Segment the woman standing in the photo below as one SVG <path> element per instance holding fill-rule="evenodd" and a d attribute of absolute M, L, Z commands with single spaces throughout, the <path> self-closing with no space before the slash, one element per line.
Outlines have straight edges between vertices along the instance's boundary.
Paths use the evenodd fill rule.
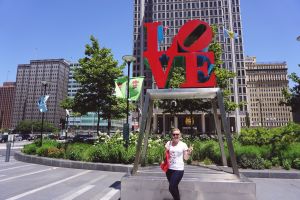
<path fill-rule="evenodd" d="M 166 149 L 169 150 L 170 157 L 169 162 L 169 168 L 167 172 L 166 173 L 167 178 L 169 182 L 169 190 L 174 199 L 175 200 L 180 200 L 180 196 L 178 188 L 178 185 L 182 178 L 184 173 L 184 163 L 183 159 L 188 160 L 193 149 L 192 147 L 188 148 L 185 142 L 180 141 L 181 137 L 181 134 L 179 129 L 176 128 L 172 130 L 172 140 L 167 142 L 165 146 Z"/>

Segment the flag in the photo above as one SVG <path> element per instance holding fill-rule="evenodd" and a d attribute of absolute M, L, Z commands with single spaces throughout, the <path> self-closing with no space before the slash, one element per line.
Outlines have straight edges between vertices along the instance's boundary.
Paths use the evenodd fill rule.
<path fill-rule="evenodd" d="M 66 110 L 66 115 L 69 116 L 70 116 L 69 110 L 67 108 Z"/>
<path fill-rule="evenodd" d="M 165 35 L 166 33 L 169 28 L 169 26 L 167 25 L 163 27 L 164 31 Z"/>
<path fill-rule="evenodd" d="M 209 48 L 210 47 L 207 47 L 203 49 L 202 52 L 208 52 Z"/>
<path fill-rule="evenodd" d="M 232 31 L 230 31 L 224 28 L 224 34 L 225 38 L 236 39 L 238 39 L 238 34 Z"/>
<path fill-rule="evenodd" d="M 163 42 L 164 36 L 164 27 L 161 25 L 159 25 L 157 29 L 158 29 L 157 32 L 158 36 L 157 34 L 158 40 L 158 42 L 159 44 Z"/>
<path fill-rule="evenodd" d="M 47 112 L 48 111 L 46 103 L 47 99 L 48 101 L 49 95 L 44 95 L 40 97 L 38 103 L 38 107 L 41 113 L 42 112 Z"/>
<path fill-rule="evenodd" d="M 125 98 L 126 96 L 126 91 L 127 77 L 122 77 L 115 80 L 115 94 L 117 98 Z"/>
<path fill-rule="evenodd" d="M 139 99 L 143 84 L 144 77 L 134 77 L 132 78 L 131 78 L 129 86 L 130 100 L 135 101 L 137 101 Z"/>

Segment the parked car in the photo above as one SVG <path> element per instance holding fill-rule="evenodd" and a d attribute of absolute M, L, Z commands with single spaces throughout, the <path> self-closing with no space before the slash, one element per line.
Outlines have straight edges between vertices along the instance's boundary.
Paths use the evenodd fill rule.
<path fill-rule="evenodd" d="M 18 135 L 15 135 L 15 139 L 13 140 L 18 141 L 22 141 L 22 136 Z"/>
<path fill-rule="evenodd" d="M 20 134 L 20 135 L 22 138 L 22 140 L 26 140 L 31 141 L 29 140 L 34 140 L 34 137 L 29 134 Z"/>
<path fill-rule="evenodd" d="M 8 141 L 8 135 L 0 135 L 0 143 L 4 143 Z"/>
<path fill-rule="evenodd" d="M 95 141 L 96 139 L 92 136 L 94 135 L 86 134 L 77 134 L 77 136 L 76 134 L 72 140 L 74 142 L 84 142 L 91 143 Z"/>

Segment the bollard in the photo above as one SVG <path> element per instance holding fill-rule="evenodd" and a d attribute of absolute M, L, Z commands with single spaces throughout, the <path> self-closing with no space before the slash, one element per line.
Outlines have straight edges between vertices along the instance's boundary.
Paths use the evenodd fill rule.
<path fill-rule="evenodd" d="M 11 146 L 11 142 L 7 142 L 6 145 L 6 157 L 5 162 L 9 162 L 10 156 Z"/>

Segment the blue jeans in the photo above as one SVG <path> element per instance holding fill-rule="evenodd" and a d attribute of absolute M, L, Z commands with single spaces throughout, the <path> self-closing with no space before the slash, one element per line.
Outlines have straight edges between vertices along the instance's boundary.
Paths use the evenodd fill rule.
<path fill-rule="evenodd" d="M 176 170 L 168 169 L 168 171 L 166 173 L 167 178 L 169 182 L 169 190 L 171 194 L 172 195 L 174 200 L 180 200 L 180 196 L 178 188 L 178 185 L 181 180 L 183 176 L 184 172 L 183 170 Z"/>

